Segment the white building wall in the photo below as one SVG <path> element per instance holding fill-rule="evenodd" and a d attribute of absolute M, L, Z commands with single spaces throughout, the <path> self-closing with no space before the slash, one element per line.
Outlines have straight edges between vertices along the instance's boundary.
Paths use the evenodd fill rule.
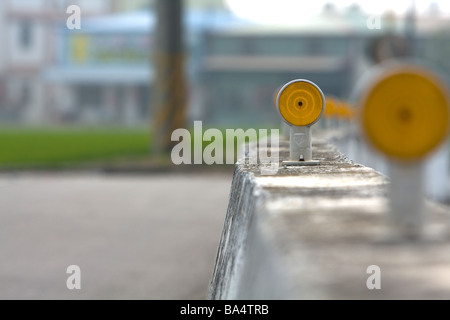
<path fill-rule="evenodd" d="M 40 11 L 45 8 L 52 9 L 64 9 L 71 5 L 78 5 L 84 9 L 91 11 L 104 11 L 109 9 L 111 0 L 1 0 L 4 2 L 12 9 L 23 12 L 36 11 Z"/>
<path fill-rule="evenodd" d="M 5 30 L 7 25 L 6 23 L 5 10 L 5 3 L 4 1 L 0 1 L 0 43 L 3 43 L 2 47 L 5 48 L 4 44 L 6 43 L 6 33 L 1 31 L 1 30 Z M 0 49 L 0 78 L 3 74 L 6 66 L 6 60 L 5 62 L 7 50 L 2 49 L 1 51 Z"/>
<path fill-rule="evenodd" d="M 61 86 L 57 89 L 49 90 L 49 86 L 42 77 L 42 73 L 54 60 L 47 56 L 57 49 L 55 41 L 57 34 L 53 29 L 54 25 L 50 17 L 60 17 L 63 24 L 66 10 L 69 5 L 80 5 L 82 17 L 94 13 L 109 12 L 111 0 L 0 0 L 0 40 L 4 49 L 0 51 L 0 80 L 5 78 L 6 92 L 5 97 L 0 97 L 0 106 L 8 103 L 8 110 L 12 110 L 13 119 L 35 124 L 48 122 L 58 118 L 58 114 L 64 114 L 73 102 L 73 98 L 68 97 L 72 90 L 66 90 Z M 28 27 L 28 45 L 23 41 L 24 33 Z M 61 102 L 61 107 L 55 106 Z"/>
<path fill-rule="evenodd" d="M 27 103 L 24 113 L 24 118 L 25 122 L 33 124 L 40 124 L 45 122 L 47 117 L 46 116 L 44 101 L 44 92 L 45 88 L 42 80 L 36 77 L 27 79 L 28 84 L 30 87 L 30 97 Z"/>
<path fill-rule="evenodd" d="M 7 4 L 7 6 L 11 9 L 23 11 L 37 11 L 44 7 L 46 0 L 3 0 L 2 2 L 8 3 Z"/>
<path fill-rule="evenodd" d="M 46 33 L 45 35 L 43 23 L 36 21 L 28 21 L 20 19 L 15 19 L 8 22 L 7 31 L 8 35 L 9 61 L 9 65 L 13 67 L 19 66 L 20 67 L 29 67 L 40 68 L 45 61 L 44 54 Z M 21 39 L 24 28 L 29 28 L 30 36 L 29 45 L 25 45 Z"/>

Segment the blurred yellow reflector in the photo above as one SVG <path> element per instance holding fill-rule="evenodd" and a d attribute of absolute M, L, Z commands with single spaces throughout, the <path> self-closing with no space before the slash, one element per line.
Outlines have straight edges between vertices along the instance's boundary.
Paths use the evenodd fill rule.
<path fill-rule="evenodd" d="M 391 157 L 408 160 L 422 157 L 436 147 L 446 137 L 449 121 L 448 98 L 444 88 L 440 81 L 427 71 L 414 67 L 403 67 L 389 72 L 375 83 L 364 97 L 362 103 L 362 126 L 370 142 L 377 148 Z"/>
<path fill-rule="evenodd" d="M 335 112 L 335 100 L 333 97 L 329 96 L 327 96 L 326 99 L 326 106 L 324 111 L 324 115 L 327 116 L 333 116 Z"/>
<path fill-rule="evenodd" d="M 289 124 L 297 126 L 306 126 L 315 123 L 320 117 L 323 111 L 325 100 L 321 91 L 316 85 L 308 81 L 302 80 L 296 80 L 289 83 L 282 88 L 278 94 L 277 102 L 279 111 L 282 116 Z"/>

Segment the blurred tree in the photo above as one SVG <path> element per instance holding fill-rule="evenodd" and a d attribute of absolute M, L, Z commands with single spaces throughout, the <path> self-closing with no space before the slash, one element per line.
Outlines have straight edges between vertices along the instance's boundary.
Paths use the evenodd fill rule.
<path fill-rule="evenodd" d="M 154 55 L 155 77 L 155 84 L 152 103 L 153 102 L 154 115 L 152 128 L 154 132 L 154 152 L 159 153 L 164 153 L 170 151 L 174 144 L 171 140 L 171 135 L 174 130 L 185 126 L 186 116 L 186 90 L 184 70 L 184 55 L 182 13 L 182 0 L 157 0 L 155 6 L 157 18 L 156 42 Z"/>

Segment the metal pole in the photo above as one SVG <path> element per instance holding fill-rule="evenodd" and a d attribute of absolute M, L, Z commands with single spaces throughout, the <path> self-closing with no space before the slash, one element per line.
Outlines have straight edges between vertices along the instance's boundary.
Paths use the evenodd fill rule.
<path fill-rule="evenodd" d="M 389 163 L 390 179 L 391 181 L 389 190 L 391 211 L 390 219 L 397 232 L 402 236 L 409 238 L 420 238 L 423 231 L 425 220 L 425 205 L 423 195 L 424 191 L 423 178 L 423 163 L 413 163 L 411 164 L 392 161 Z"/>
<path fill-rule="evenodd" d="M 290 131 L 290 161 L 312 161 L 312 149 L 311 126 L 291 126 Z"/>
<path fill-rule="evenodd" d="M 154 141 L 153 145 L 155 153 L 164 153 L 170 151 L 175 142 L 171 142 L 171 135 L 174 130 L 185 126 L 186 114 L 186 89 L 184 71 L 184 49 L 183 45 L 182 4 L 182 0 L 156 0 L 157 21 L 156 40 L 153 60 L 155 71 L 153 96 L 152 100 L 153 104 L 153 119 L 152 128 L 154 135 Z"/>

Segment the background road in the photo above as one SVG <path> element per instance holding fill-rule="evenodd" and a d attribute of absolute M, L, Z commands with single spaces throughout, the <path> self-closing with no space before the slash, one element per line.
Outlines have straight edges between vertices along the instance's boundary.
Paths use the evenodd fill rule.
<path fill-rule="evenodd" d="M 204 299 L 213 268 L 216 253 L 226 212 L 232 177 L 228 174 L 172 174 L 148 175 L 50 174 L 0 174 L 0 299 Z M 67 290 L 66 285 L 66 268 L 73 263 L 81 268 L 81 290 Z"/>

